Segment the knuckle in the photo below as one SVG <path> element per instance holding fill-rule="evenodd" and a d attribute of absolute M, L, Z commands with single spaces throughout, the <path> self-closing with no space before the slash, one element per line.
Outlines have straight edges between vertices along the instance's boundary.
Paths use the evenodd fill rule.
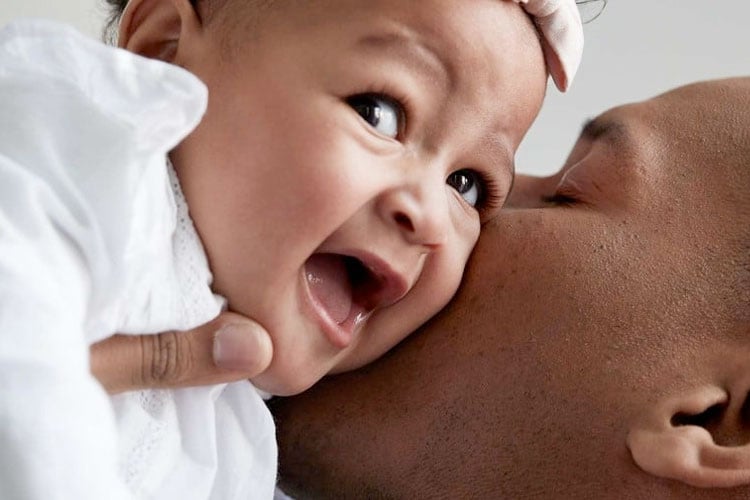
<path fill-rule="evenodd" d="M 184 380 L 185 376 L 189 373 L 191 360 L 189 342 L 182 342 L 178 332 L 166 332 L 161 334 L 141 337 L 143 358 L 141 378 L 144 386 L 166 386 L 177 385 Z"/>

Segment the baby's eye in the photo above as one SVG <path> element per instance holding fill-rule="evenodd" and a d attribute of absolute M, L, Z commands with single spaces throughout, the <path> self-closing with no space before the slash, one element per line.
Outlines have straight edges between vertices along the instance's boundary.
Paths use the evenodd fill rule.
<path fill-rule="evenodd" d="M 403 128 L 402 123 L 405 114 L 402 106 L 396 101 L 389 97 L 377 94 L 368 93 L 352 96 L 347 99 L 347 103 L 371 126 L 378 132 L 385 136 L 396 139 L 400 134 Z"/>
<path fill-rule="evenodd" d="M 455 189 L 467 203 L 473 207 L 477 207 L 483 194 L 483 180 L 480 174 L 472 170 L 464 169 L 452 173 L 448 176 L 446 183 Z"/>

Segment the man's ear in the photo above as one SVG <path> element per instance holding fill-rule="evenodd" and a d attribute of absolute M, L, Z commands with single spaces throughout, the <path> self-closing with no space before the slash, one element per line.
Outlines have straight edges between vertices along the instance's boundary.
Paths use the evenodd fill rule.
<path fill-rule="evenodd" d="M 131 0 L 123 13 L 119 26 L 118 43 L 120 47 L 143 56 L 168 62 L 175 62 L 182 41 L 188 34 L 201 27 L 200 18 L 189 0 Z"/>
<path fill-rule="evenodd" d="M 658 477 L 673 479 L 698 487 L 733 487 L 750 484 L 750 421 L 748 396 L 750 389 L 750 377 L 744 376 L 745 380 L 729 384 L 728 389 L 713 385 L 696 388 L 655 407 L 631 427 L 627 440 L 627 444 L 636 463 L 642 470 Z"/>

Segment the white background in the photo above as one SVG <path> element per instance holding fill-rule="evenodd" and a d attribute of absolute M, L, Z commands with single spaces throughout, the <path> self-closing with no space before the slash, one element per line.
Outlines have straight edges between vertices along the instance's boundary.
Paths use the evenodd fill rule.
<path fill-rule="evenodd" d="M 583 121 L 614 105 L 646 98 L 682 84 L 704 79 L 750 74 L 750 0 L 609 0 L 607 7 L 599 18 L 585 27 L 586 47 L 581 68 L 572 89 L 562 96 L 550 85 L 544 109 L 518 154 L 517 162 L 519 171 L 543 174 L 554 172 L 562 162 L 577 135 Z M 18 16 L 41 16 L 67 21 L 94 36 L 99 36 L 104 15 L 103 0 L 0 0 L 0 25 Z"/>

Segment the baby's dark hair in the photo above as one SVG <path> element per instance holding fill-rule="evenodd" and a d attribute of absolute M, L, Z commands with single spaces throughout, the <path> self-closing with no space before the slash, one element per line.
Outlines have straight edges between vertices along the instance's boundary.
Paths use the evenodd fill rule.
<path fill-rule="evenodd" d="M 124 10 L 129 0 L 105 0 L 106 6 L 108 12 L 102 34 L 103 38 L 107 43 L 116 44 L 117 34 L 117 26 Z"/>

